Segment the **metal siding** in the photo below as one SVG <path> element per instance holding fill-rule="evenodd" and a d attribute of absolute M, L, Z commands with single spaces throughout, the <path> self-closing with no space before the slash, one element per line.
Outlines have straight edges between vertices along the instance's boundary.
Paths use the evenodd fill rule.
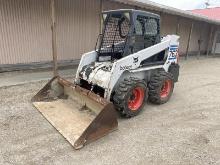
<path fill-rule="evenodd" d="M 0 0 L 0 58 L 0 64 L 11 64 L 26 63 L 48 61 L 52 61 L 51 42 L 51 31 L 50 8 L 50 0 Z M 94 49 L 95 43 L 99 32 L 100 24 L 100 0 L 56 0 L 57 20 L 57 34 L 58 56 L 58 60 L 70 60 L 79 59 L 83 53 Z"/>
<path fill-rule="evenodd" d="M 200 25 L 202 26 L 198 27 L 202 30 L 201 35 L 202 33 L 202 37 L 201 37 L 203 41 L 201 45 L 201 50 L 204 54 L 205 50 L 206 52 L 207 50 L 209 39 L 210 32 L 208 23 L 204 23 L 204 21 L 202 24 L 202 21 Z"/>
<path fill-rule="evenodd" d="M 175 16 L 164 14 L 162 14 L 161 17 L 161 35 L 164 36 L 165 36 L 169 34 L 176 34 L 176 28 L 178 23 L 177 21 L 177 17 Z"/>
<path fill-rule="evenodd" d="M 95 45 L 98 35 L 100 31 L 100 0 L 66 0 L 60 1 L 62 0 L 56 0 L 57 22 L 57 33 L 58 55 L 58 60 L 80 59 L 82 54 L 89 51 L 94 50 Z"/>
<path fill-rule="evenodd" d="M 103 0 L 103 4 L 102 7 L 103 11 L 109 10 L 124 9 L 135 9 L 135 6 L 132 6 L 124 4 L 117 2 L 115 2 L 107 0 Z"/>
<path fill-rule="evenodd" d="M 11 64 L 36 62 L 51 61 L 52 59 L 51 47 L 50 10 L 50 0 L 0 0 L 0 64 Z M 100 8 L 101 0 L 56 0 L 57 30 L 58 60 L 72 60 L 79 59 L 83 53 L 94 49 L 95 44 L 100 28 Z M 209 33 L 207 24 L 202 23 L 203 28 L 195 22 L 191 44 L 189 50 L 193 52 L 198 50 L 198 30 L 202 28 L 202 36 L 203 42 L 200 50 L 206 51 Z M 183 55 L 186 51 L 187 42 L 189 34 L 191 21 L 181 17 L 180 22 L 179 36 L 180 35 L 180 51 Z M 163 35 L 170 34 L 175 34 L 177 21 L 176 17 L 168 14 L 162 14 L 162 28 L 161 30 Z M 132 8 L 141 9 L 138 7 L 132 6 L 106 0 L 103 0 L 102 9 L 106 10 L 124 8 Z"/>
<path fill-rule="evenodd" d="M 39 61 L 47 61 L 51 59 L 51 46 L 50 27 L 49 20 L 50 22 L 49 13 L 49 1 L 41 0 L 35 1 L 37 0 L 1 0 L 0 3 L 0 48 L 1 46 L 0 53 L 0 64 L 6 64 L 27 63 Z"/>
<path fill-rule="evenodd" d="M 194 26 L 190 43 L 189 52 L 192 53 L 197 53 L 197 52 L 199 48 L 198 41 L 200 37 L 200 30 L 201 32 L 201 37 L 203 41 L 201 45 L 201 53 L 203 53 L 206 51 L 208 42 L 209 34 L 208 24 L 203 22 L 199 22 L 193 21 L 194 22 Z M 161 32 L 163 36 L 169 34 L 175 34 L 178 22 L 177 17 L 172 15 L 163 14 L 161 18 Z M 180 27 L 178 36 L 179 34 L 180 36 L 180 52 L 181 54 L 185 54 L 190 30 L 191 22 L 192 21 L 182 18 L 180 18 Z"/>
<path fill-rule="evenodd" d="M 161 19 L 161 32 L 162 36 L 165 36 L 169 34 L 176 34 L 177 27 L 178 21 L 177 17 L 172 15 L 166 14 L 162 14 Z M 180 44 L 179 49 L 180 54 L 182 55 L 186 53 L 187 44 L 190 28 L 190 24 L 191 22 L 183 18 L 180 18 L 179 23 L 180 23 L 178 35 L 180 36 L 180 41 L 179 39 Z"/>
<path fill-rule="evenodd" d="M 189 51 L 192 52 L 196 53 L 199 49 L 198 39 L 199 40 L 200 38 L 200 34 L 201 36 L 201 38 L 203 42 L 202 41 L 201 48 L 201 53 L 203 53 L 207 50 L 207 46 L 209 38 L 209 31 L 208 24 L 207 24 L 203 22 L 194 22 L 194 26 L 192 34 L 192 38 L 191 39 Z"/>
<path fill-rule="evenodd" d="M 190 31 L 191 21 L 184 18 L 181 18 L 180 21 L 180 25 L 179 34 L 178 34 L 180 37 L 180 42 L 179 51 L 181 55 L 186 54 L 187 44 L 189 36 Z"/>
<path fill-rule="evenodd" d="M 195 52 L 199 50 L 199 46 L 198 41 L 200 38 L 200 34 L 201 26 L 198 22 L 194 22 L 193 31 L 192 30 L 192 35 L 190 43 L 189 52 Z"/>

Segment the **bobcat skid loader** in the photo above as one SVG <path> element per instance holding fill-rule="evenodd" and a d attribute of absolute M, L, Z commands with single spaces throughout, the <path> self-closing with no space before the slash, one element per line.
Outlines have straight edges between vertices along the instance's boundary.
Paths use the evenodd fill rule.
<path fill-rule="evenodd" d="M 148 100 L 156 104 L 162 104 L 167 102 L 172 94 L 175 82 L 177 82 L 179 74 L 178 55 L 179 37 L 175 35 L 171 35 L 161 38 L 160 33 L 160 19 L 159 15 L 143 11 L 126 9 L 127 10 L 117 10 L 107 11 L 102 13 L 102 33 L 98 37 L 95 50 L 84 54 L 81 59 L 74 82 L 70 82 L 58 76 L 55 77 L 36 95 L 32 99 L 33 104 L 45 117 L 73 146 L 76 150 L 84 146 L 84 145 L 101 137 L 116 129 L 118 125 L 116 109 L 123 117 L 132 117 L 136 115 L 143 109 L 144 103 Z"/>

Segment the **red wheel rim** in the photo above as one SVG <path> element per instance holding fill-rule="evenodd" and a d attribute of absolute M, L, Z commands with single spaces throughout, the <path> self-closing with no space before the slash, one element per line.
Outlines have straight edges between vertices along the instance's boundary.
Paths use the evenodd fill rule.
<path fill-rule="evenodd" d="M 128 108 L 132 110 L 133 111 L 134 111 L 138 110 L 141 106 L 143 102 L 144 98 L 144 92 L 145 92 L 143 88 L 139 87 L 137 87 L 132 90 L 132 94 L 128 101 Z"/>
<path fill-rule="evenodd" d="M 160 96 L 161 98 L 165 98 L 170 94 L 171 88 L 172 85 L 171 80 L 166 80 L 163 85 L 161 89 Z"/>

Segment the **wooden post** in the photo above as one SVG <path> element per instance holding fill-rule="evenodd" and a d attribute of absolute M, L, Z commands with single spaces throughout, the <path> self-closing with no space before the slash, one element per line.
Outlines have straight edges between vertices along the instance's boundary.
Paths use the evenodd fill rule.
<path fill-rule="evenodd" d="M 214 57 L 216 55 L 216 51 L 217 39 L 217 34 L 218 36 L 217 31 L 215 31 L 214 36 L 213 45 L 214 43 L 214 49 L 213 52 L 214 50 L 213 55 Z"/>
<path fill-rule="evenodd" d="M 55 16 L 56 18 L 55 13 L 55 1 L 53 0 L 51 0 L 51 21 L 52 25 L 51 23 L 52 39 L 52 47 L 53 63 L 53 70 L 54 76 L 57 76 L 58 74 L 57 56 L 56 38 L 56 20 Z"/>
<path fill-rule="evenodd" d="M 207 49 L 206 55 L 208 58 L 209 54 L 210 48 L 213 35 L 213 30 L 214 30 L 213 26 L 211 26 L 209 38 Z"/>
<path fill-rule="evenodd" d="M 199 46 L 197 55 L 197 59 L 199 59 L 201 54 L 201 45 L 203 41 L 202 40 L 202 30 L 200 27 L 199 31 L 199 35 L 198 46 Z"/>
<path fill-rule="evenodd" d="M 185 59 L 189 58 L 188 57 L 190 44 L 191 37 L 193 29 L 194 23 L 192 22 L 191 24 L 190 31 L 187 44 L 186 54 Z"/>
<path fill-rule="evenodd" d="M 201 47 L 202 41 L 200 36 L 198 43 L 199 47 L 198 50 L 197 59 L 199 59 L 201 54 Z"/>
<path fill-rule="evenodd" d="M 103 4 L 103 0 L 100 0 L 100 35 L 102 32 L 103 24 L 103 20 L 102 19 L 104 18 L 102 18 Z"/>
<path fill-rule="evenodd" d="M 180 19 L 181 18 L 177 17 L 177 22 L 176 31 L 176 35 L 180 34 L 179 33 L 180 25 Z"/>
<path fill-rule="evenodd" d="M 214 45 L 215 43 L 214 50 L 214 54 L 213 54 L 215 57 L 216 53 L 216 43 L 217 45 L 216 40 L 215 38 L 215 42 Z"/>

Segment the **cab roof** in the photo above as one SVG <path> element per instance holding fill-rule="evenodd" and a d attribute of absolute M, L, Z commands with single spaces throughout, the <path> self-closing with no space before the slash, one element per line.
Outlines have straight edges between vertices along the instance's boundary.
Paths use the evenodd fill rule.
<path fill-rule="evenodd" d="M 117 10 L 110 10 L 101 12 L 104 14 L 115 13 L 121 13 L 128 12 L 134 15 L 139 15 L 144 16 L 151 17 L 155 18 L 160 19 L 160 16 L 157 14 L 155 14 L 153 13 L 140 10 L 130 9 L 121 9 Z"/>

